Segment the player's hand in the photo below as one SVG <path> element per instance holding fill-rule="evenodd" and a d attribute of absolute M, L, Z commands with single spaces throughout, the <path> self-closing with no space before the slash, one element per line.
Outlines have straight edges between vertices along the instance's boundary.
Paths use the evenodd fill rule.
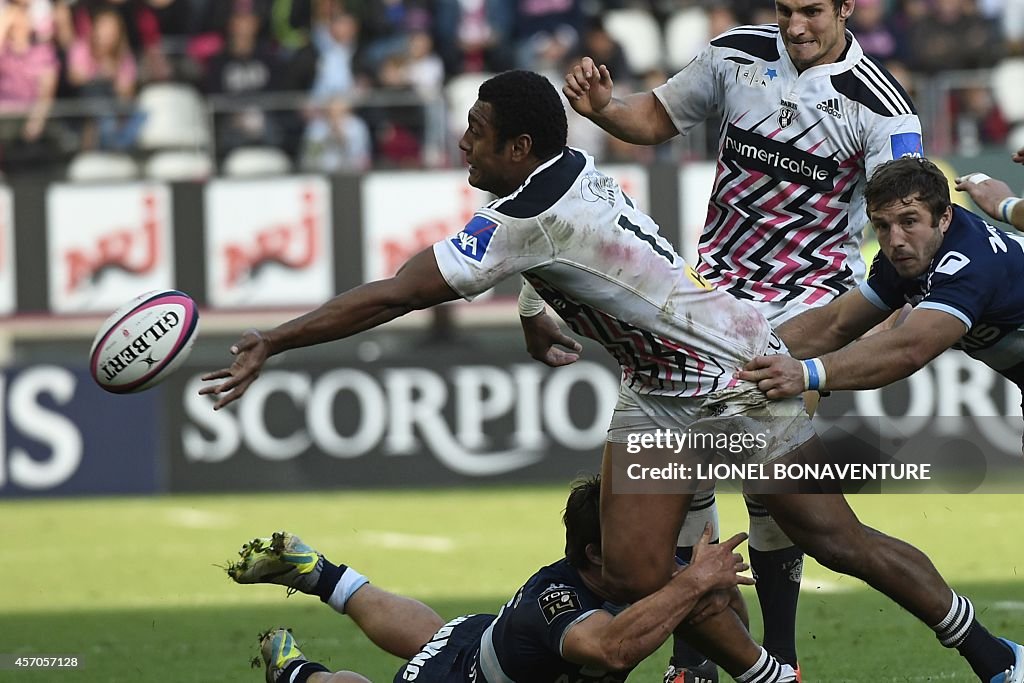
<path fill-rule="evenodd" d="M 697 603 L 688 615 L 684 618 L 685 623 L 690 626 L 695 626 L 729 608 L 732 602 L 731 591 L 723 590 L 715 590 L 707 593 L 700 598 Z"/>
<path fill-rule="evenodd" d="M 991 178 L 981 173 L 971 173 L 957 178 L 955 189 L 966 192 L 971 196 L 975 203 L 993 219 L 1001 221 L 998 209 L 1000 201 L 1014 194 L 1004 181 Z M 1014 161 L 1020 156 L 1020 163 L 1024 163 L 1024 148 L 1014 155 Z"/>
<path fill-rule="evenodd" d="M 805 391 L 803 370 L 801 362 L 787 355 L 781 355 L 760 356 L 756 357 L 747 363 L 743 370 L 735 375 L 739 379 L 756 383 L 758 387 L 770 399 L 778 399 L 800 395 Z"/>
<path fill-rule="evenodd" d="M 567 365 L 577 361 L 582 350 L 582 345 L 576 340 L 564 333 L 553 318 L 545 312 L 529 318 L 520 317 L 526 343 L 527 350 L 531 357 L 551 367 L 557 367 Z M 572 350 L 565 351 L 557 346 Z"/>
<path fill-rule="evenodd" d="M 588 117 L 603 110 L 611 100 L 613 84 L 609 69 L 604 65 L 596 65 L 592 58 L 584 57 L 581 61 L 572 67 L 567 73 L 562 91 L 575 111 L 584 117 Z"/>
<path fill-rule="evenodd" d="M 199 390 L 199 395 L 213 395 L 220 399 L 214 404 L 214 410 L 218 410 L 241 398 L 249 387 L 258 377 L 263 366 L 270 354 L 270 347 L 267 338 L 257 330 L 249 330 L 229 349 L 235 360 L 230 367 L 202 375 L 202 381 L 226 380 L 218 384 L 205 386 Z"/>
<path fill-rule="evenodd" d="M 1014 162 L 1024 164 L 1024 147 L 1023 147 L 1017 151 L 1012 155 L 1012 159 Z"/>
<path fill-rule="evenodd" d="M 696 580 L 699 587 L 704 591 L 712 591 L 729 589 L 737 585 L 754 585 L 754 578 L 740 574 L 750 568 L 744 561 L 742 556 L 734 550 L 747 538 L 747 533 L 738 533 L 725 541 L 717 544 L 711 544 L 712 532 L 712 525 L 708 522 L 698 543 L 694 546 L 691 563 L 676 576 L 689 575 L 690 580 Z"/>

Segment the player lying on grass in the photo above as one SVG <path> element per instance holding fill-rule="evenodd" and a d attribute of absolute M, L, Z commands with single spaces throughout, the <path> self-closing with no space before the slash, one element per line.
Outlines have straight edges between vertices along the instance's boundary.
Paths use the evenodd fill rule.
<path fill-rule="evenodd" d="M 929 160 L 908 158 L 886 163 L 872 176 L 865 189 L 869 218 L 876 231 L 881 249 L 864 284 L 827 305 L 801 314 L 777 328 L 796 358 L 773 355 L 754 358 L 739 377 L 756 383 L 770 398 L 792 396 L 802 392 L 812 374 L 820 389 L 874 389 L 906 377 L 949 348 L 961 349 L 1021 387 L 1024 382 L 1024 241 L 995 228 L 967 210 L 951 204 L 946 176 Z M 908 302 L 915 306 L 901 325 L 854 342 L 859 336 Z"/>
<path fill-rule="evenodd" d="M 410 259 L 394 278 L 365 284 L 337 296 L 315 310 L 266 332 L 248 331 L 232 346 L 232 366 L 206 374 L 201 394 L 219 397 L 213 408 L 220 409 L 242 397 L 270 356 L 289 350 L 348 337 L 417 310 L 462 297 L 471 299 L 507 278 L 522 275 L 574 330 L 599 342 L 619 361 L 622 371 L 619 400 L 612 417 L 602 463 L 605 486 L 601 501 L 602 581 L 615 602 L 635 602 L 665 586 L 675 570 L 675 543 L 693 496 L 684 490 L 663 495 L 613 489 L 626 466 L 639 460 L 654 464 L 679 461 L 680 453 L 662 447 L 631 454 L 628 442 L 669 429 L 682 433 L 708 426 L 745 437 L 753 425 L 765 446 L 727 453 L 737 463 L 757 464 L 819 461 L 828 458 L 799 399 L 770 400 L 754 385 L 735 376 L 751 358 L 784 349 L 764 316 L 747 304 L 707 284 L 659 234 L 658 227 L 610 177 L 598 172 L 587 154 L 565 146 L 567 122 L 560 96 L 546 79 L 532 72 L 512 71 L 486 80 L 468 116 L 469 127 L 459 143 L 469 162 L 469 184 L 500 197 L 478 211 L 458 236 L 441 241 Z M 823 565 L 867 581 L 933 629 L 943 644 L 957 648 L 984 683 L 1024 683 L 1024 648 L 1013 651 L 977 623 L 970 601 L 954 593 L 920 550 L 861 524 L 842 495 L 773 494 L 760 498 L 789 538 Z M 724 642 L 749 642 L 750 637 L 737 615 L 727 610 L 716 616 Z M 749 683 L 776 681 L 777 665 Z M 558 329 L 545 311 L 534 317 Z M 719 662 L 734 678 L 744 672 Z"/>
<path fill-rule="evenodd" d="M 666 641 L 676 624 L 686 622 L 698 640 L 705 625 L 715 620 L 712 615 L 728 608 L 736 584 L 753 584 L 753 579 L 739 574 L 748 568 L 735 549 L 746 537 L 740 533 L 721 544 L 710 544 L 711 528 L 707 528 L 690 564 L 676 573 L 663 588 L 624 609 L 611 606 L 601 571 L 599 478 L 580 481 L 571 490 L 565 510 L 565 557 L 533 574 L 498 614 L 466 615 L 446 622 L 426 604 L 375 587 L 351 567 L 333 564 L 289 532 L 281 532 L 243 545 L 241 560 L 228 566 L 228 573 L 237 583 L 276 583 L 319 598 L 340 613 L 347 614 L 372 642 L 389 653 L 407 660 L 393 680 L 427 683 L 599 681 L 625 681 L 631 669 Z M 268 683 L 354 683 L 368 680 L 350 671 L 332 673 L 323 665 L 306 659 L 288 630 L 279 627 L 261 636 L 261 651 Z M 754 643 L 720 643 L 713 650 L 747 668 L 746 679 L 775 664 Z M 791 668 L 777 679 L 794 681 Z"/>

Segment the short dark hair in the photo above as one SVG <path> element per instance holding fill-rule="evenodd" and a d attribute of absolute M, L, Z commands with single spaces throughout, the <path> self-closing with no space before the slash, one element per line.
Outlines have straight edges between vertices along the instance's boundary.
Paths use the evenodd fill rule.
<path fill-rule="evenodd" d="M 947 177 L 937 166 L 927 159 L 919 157 L 905 157 L 882 164 L 876 169 L 867 183 L 864 192 L 868 214 L 877 209 L 899 201 L 905 201 L 915 196 L 931 211 L 934 226 L 951 204 Z"/>
<path fill-rule="evenodd" d="M 586 568 L 590 564 L 585 549 L 591 544 L 601 545 L 600 509 L 600 475 L 577 479 L 573 484 L 562 519 L 566 529 L 565 555 L 569 564 L 578 569 Z"/>
<path fill-rule="evenodd" d="M 534 155 L 541 159 L 546 159 L 560 152 L 567 142 L 567 118 L 561 98 L 555 88 L 545 77 L 533 72 L 521 70 L 514 70 L 501 73 L 489 79 L 479 87 L 478 100 L 491 104 L 499 147 L 520 134 L 528 134 L 532 139 Z"/>

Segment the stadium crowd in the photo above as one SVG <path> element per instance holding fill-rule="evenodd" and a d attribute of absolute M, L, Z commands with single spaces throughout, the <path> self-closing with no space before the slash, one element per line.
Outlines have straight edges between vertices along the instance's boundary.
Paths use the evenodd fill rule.
<path fill-rule="evenodd" d="M 521 68 L 550 73 L 557 82 L 567 65 L 587 54 L 607 64 L 622 91 L 651 89 L 679 69 L 680 31 L 700 37 L 696 46 L 736 24 L 774 22 L 774 6 L 750 0 L 561 0 L 554 2 L 467 0 L 1 0 L 0 7 L 0 167 L 6 173 L 36 169 L 60 175 L 66 162 L 81 150 L 105 150 L 142 157 L 155 147 L 141 142 L 150 112 L 144 92 L 155 84 L 182 83 L 198 96 L 204 116 L 177 124 L 210 128 L 208 135 L 187 136 L 221 162 L 234 149 L 256 145 L 282 149 L 295 168 L 326 172 L 458 164 L 457 132 L 446 125 L 447 86 L 461 76 Z M 859 0 L 850 27 L 867 52 L 884 64 L 914 96 L 915 86 L 942 72 L 991 69 L 1004 60 L 1024 56 L 1024 0 Z M 1001 111 L 985 77 L 950 90 L 942 106 L 948 110 L 953 144 L 965 150 L 1006 142 L 1014 122 Z M 631 146 L 577 123 L 569 141 L 592 150 L 606 161 L 649 161 L 656 155 L 673 155 L 672 148 L 650 149 Z M 629 40 L 646 40 L 652 26 L 662 50 L 655 60 L 638 58 L 639 48 Z"/>

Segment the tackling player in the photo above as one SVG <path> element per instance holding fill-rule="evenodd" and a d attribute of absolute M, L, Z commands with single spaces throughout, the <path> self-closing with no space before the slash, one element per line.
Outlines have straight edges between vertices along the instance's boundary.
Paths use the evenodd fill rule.
<path fill-rule="evenodd" d="M 819 460 L 824 454 L 800 399 L 769 401 L 756 386 L 734 376 L 752 358 L 783 347 L 763 315 L 743 301 L 709 285 L 675 253 L 651 218 L 639 210 L 613 179 L 594 169 L 592 157 L 565 146 L 567 122 L 558 93 L 540 74 L 512 70 L 485 81 L 468 115 L 469 127 L 459 143 L 469 163 L 469 183 L 500 197 L 479 210 L 456 237 L 441 241 L 411 258 L 393 278 L 365 284 L 336 296 L 313 311 L 265 332 L 249 330 L 232 347 L 232 366 L 205 374 L 200 394 L 218 397 L 213 409 L 221 409 L 243 396 L 270 356 L 288 350 L 345 338 L 409 313 L 461 297 L 471 299 L 506 278 L 522 274 L 573 329 L 601 343 L 621 363 L 622 379 L 602 462 L 603 481 L 612 483 L 612 469 L 636 460 L 626 446 L 633 437 L 670 428 L 682 431 L 723 420 L 740 429 L 759 416 L 771 418 L 760 424 L 767 446 L 729 455 L 753 463 Z M 941 638 L 973 632 L 960 650 L 985 683 L 1024 683 L 1024 647 L 1015 654 L 979 625 L 967 600 L 954 594 L 921 551 L 861 524 L 841 495 L 772 495 L 761 499 L 789 536 L 827 567 L 865 580 L 933 628 Z M 684 492 L 662 495 L 610 491 L 607 485 L 601 497 L 602 582 L 616 602 L 634 602 L 662 588 L 675 572 L 674 545 L 693 496 Z M 734 612 L 718 614 L 718 641 L 747 642 L 750 636 Z M 781 669 L 775 665 L 748 683 L 774 681 Z M 678 454 L 654 449 L 643 456 L 658 461 Z"/>
<path fill-rule="evenodd" d="M 703 233 L 699 241 L 697 271 L 712 284 L 752 303 L 776 326 L 807 308 L 824 304 L 853 287 L 865 272 L 859 249 L 863 222 L 862 190 L 867 176 L 879 164 L 902 156 L 922 154 L 921 125 L 912 102 L 893 76 L 864 52 L 845 24 L 854 10 L 854 0 L 775 0 L 777 25 L 739 26 L 717 37 L 687 66 L 659 88 L 619 99 L 612 97 L 613 80 L 607 68 L 586 57 L 567 74 L 564 92 L 574 109 L 620 139 L 636 144 L 657 145 L 717 115 L 721 120 L 717 170 Z M 750 555 L 765 624 L 764 645 L 780 659 L 797 666 L 795 623 L 803 554 L 779 529 L 762 506 L 747 498 L 750 520 Z M 699 667 L 704 657 L 678 646 L 665 680 L 693 683 L 718 680 L 714 667 Z M 717 522 L 713 490 L 699 495 L 678 542 L 683 557 L 707 521 Z M 544 348 L 543 336 L 529 345 Z M 809 406 L 816 404 L 817 395 L 806 397 Z"/>
<path fill-rule="evenodd" d="M 926 159 L 901 159 L 881 166 L 872 177 L 865 192 L 870 220 L 876 231 L 881 249 L 866 282 L 828 305 L 799 315 L 778 328 L 778 333 L 787 341 L 794 357 L 767 356 L 754 359 L 739 377 L 756 383 L 770 398 L 800 394 L 805 370 L 817 370 L 819 389 L 874 389 L 906 377 L 949 348 L 961 349 L 1019 386 L 1024 386 L 1024 241 L 995 228 L 963 208 L 951 204 L 947 179 L 939 168 Z M 907 302 L 915 306 L 902 325 L 850 344 L 854 339 Z"/>
<path fill-rule="evenodd" d="M 340 613 L 349 615 L 368 638 L 388 653 L 407 660 L 393 680 L 426 683 L 554 683 L 564 681 L 624 682 L 632 669 L 665 641 L 672 626 L 682 621 L 703 621 L 726 608 L 737 584 L 752 584 L 754 580 L 738 574 L 748 568 L 734 551 L 746 535 L 738 534 L 719 547 L 709 544 L 712 530 L 708 527 L 690 565 L 680 570 L 661 590 L 627 607 L 613 607 L 602 579 L 599 511 L 600 483 L 597 477 L 579 482 L 571 490 L 563 517 L 566 539 L 564 558 L 537 571 L 497 613 L 461 616 L 446 623 L 426 604 L 379 589 L 351 567 L 333 564 L 294 535 L 284 532 L 243 545 L 240 560 L 229 565 L 227 574 L 238 583 L 276 583 L 316 597 Z M 260 638 L 267 683 L 365 683 L 368 679 L 349 671 L 332 673 L 322 664 L 307 660 L 286 629 L 274 629 Z M 736 658 L 751 675 L 773 664 L 759 647 L 751 642 L 721 645 L 725 658 Z M 793 680 L 792 670 L 787 668 L 788 676 L 779 680 Z"/>

